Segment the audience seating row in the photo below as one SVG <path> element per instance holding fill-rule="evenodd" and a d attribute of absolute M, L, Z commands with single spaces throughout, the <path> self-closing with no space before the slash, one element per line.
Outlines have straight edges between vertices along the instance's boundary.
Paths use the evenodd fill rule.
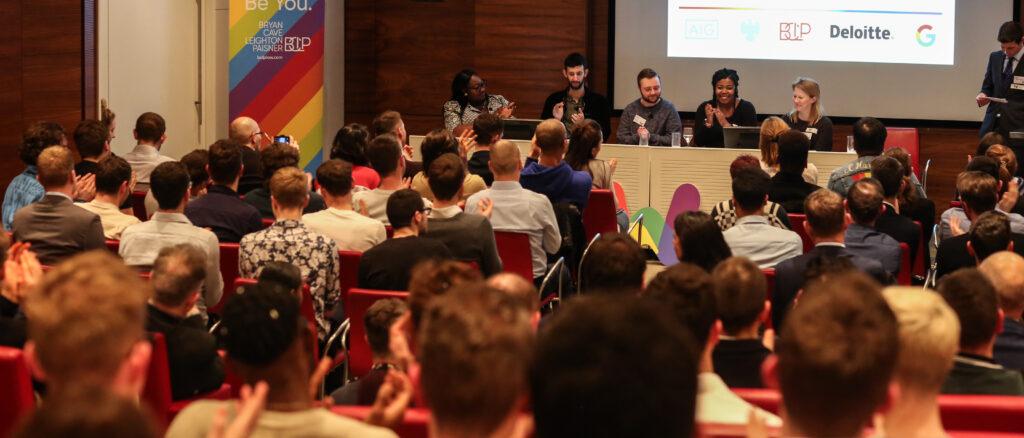
<path fill-rule="evenodd" d="M 231 398 L 231 386 L 226 383 L 216 390 L 191 399 L 179 401 L 172 401 L 168 356 L 165 337 L 160 333 L 150 333 L 150 338 L 152 345 L 152 352 L 146 379 L 146 384 L 140 398 L 147 404 L 162 427 L 168 426 L 175 416 L 179 413 L 191 402 L 201 399 L 207 399 L 226 400 Z"/>

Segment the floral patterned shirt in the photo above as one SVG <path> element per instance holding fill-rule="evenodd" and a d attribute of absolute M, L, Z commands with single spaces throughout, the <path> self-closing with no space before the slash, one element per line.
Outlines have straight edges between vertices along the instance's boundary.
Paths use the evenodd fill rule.
<path fill-rule="evenodd" d="M 445 126 L 448 131 L 453 131 L 457 126 L 467 124 L 472 124 L 475 120 L 482 112 L 474 106 L 467 104 L 463 110 L 457 101 L 453 100 L 448 100 L 443 106 L 443 115 Z M 492 113 L 499 109 L 510 104 L 508 100 L 500 95 L 487 95 L 486 100 L 486 111 Z"/>
<path fill-rule="evenodd" d="M 339 302 L 340 294 L 338 249 L 333 239 L 310 230 L 299 221 L 291 219 L 280 219 L 267 229 L 245 235 L 241 240 L 239 248 L 239 275 L 244 278 L 256 278 L 265 264 L 272 261 L 280 261 L 290 263 L 299 268 L 312 296 L 318 330 L 318 336 L 321 340 L 326 339 L 330 327 L 324 311 L 331 309 Z"/>

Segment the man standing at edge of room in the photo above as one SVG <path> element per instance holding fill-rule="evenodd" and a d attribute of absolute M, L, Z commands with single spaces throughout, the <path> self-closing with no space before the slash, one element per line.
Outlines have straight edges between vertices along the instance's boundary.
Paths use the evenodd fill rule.
<path fill-rule="evenodd" d="M 1000 50 L 991 52 L 981 90 L 975 99 L 979 106 L 988 106 L 978 137 L 994 130 L 1009 140 L 1009 132 L 1024 127 L 1024 72 L 1019 65 L 1024 51 L 1021 50 L 1024 43 L 1024 32 L 1019 22 L 1007 21 L 1000 26 L 997 37 L 1000 44 Z M 992 102 L 990 98 L 1006 98 L 1007 103 Z M 1023 151 L 1017 147 L 1012 149 L 1019 156 Z"/>
<path fill-rule="evenodd" d="M 586 86 L 586 79 L 589 74 L 589 68 L 585 57 L 576 51 L 565 57 L 562 73 L 568 82 L 568 87 L 564 90 L 552 93 L 546 100 L 540 117 L 541 119 L 556 118 L 566 124 L 567 129 L 570 133 L 574 125 L 585 119 L 593 119 L 600 124 L 606 142 L 611 132 L 610 125 L 610 119 L 611 107 L 606 97 L 595 92 Z"/>
<path fill-rule="evenodd" d="M 627 105 L 623 111 L 617 133 L 617 142 L 621 144 L 639 144 L 643 138 L 648 138 L 650 146 L 671 146 L 671 133 L 681 132 L 681 121 L 675 106 L 669 101 L 661 97 L 661 83 L 659 75 L 652 68 L 645 68 L 638 73 L 637 82 L 641 97 Z"/>

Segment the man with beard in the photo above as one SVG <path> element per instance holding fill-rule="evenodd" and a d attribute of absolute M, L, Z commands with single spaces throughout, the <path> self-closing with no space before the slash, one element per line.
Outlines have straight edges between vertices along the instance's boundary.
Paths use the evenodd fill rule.
<path fill-rule="evenodd" d="M 680 118 L 675 106 L 667 100 L 661 97 L 661 83 L 659 75 L 652 69 L 646 68 L 641 70 L 637 77 L 638 88 L 641 94 L 641 98 L 629 103 L 622 112 L 617 132 L 617 143 L 624 144 L 648 144 L 652 146 L 671 146 L 671 134 L 682 130 Z"/>
<path fill-rule="evenodd" d="M 585 81 L 589 73 L 586 59 L 582 54 L 575 52 L 568 55 L 565 59 L 562 73 L 568 82 L 568 87 L 564 90 L 553 93 L 546 99 L 540 119 L 556 118 L 563 122 L 570 132 L 575 124 L 585 119 L 592 119 L 600 123 L 606 141 L 610 134 L 610 115 L 611 107 L 606 97 L 593 91 L 586 87 Z"/>

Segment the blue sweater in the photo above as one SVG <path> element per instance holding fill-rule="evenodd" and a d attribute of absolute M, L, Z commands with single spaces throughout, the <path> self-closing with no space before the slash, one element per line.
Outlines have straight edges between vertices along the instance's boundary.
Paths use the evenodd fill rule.
<path fill-rule="evenodd" d="M 564 161 L 557 166 L 551 167 L 540 165 L 534 158 L 527 158 L 526 165 L 521 171 L 520 182 L 523 188 L 545 195 L 552 203 L 569 202 L 577 206 L 582 211 L 587 203 L 592 185 L 592 178 L 587 172 L 574 170 Z"/>

